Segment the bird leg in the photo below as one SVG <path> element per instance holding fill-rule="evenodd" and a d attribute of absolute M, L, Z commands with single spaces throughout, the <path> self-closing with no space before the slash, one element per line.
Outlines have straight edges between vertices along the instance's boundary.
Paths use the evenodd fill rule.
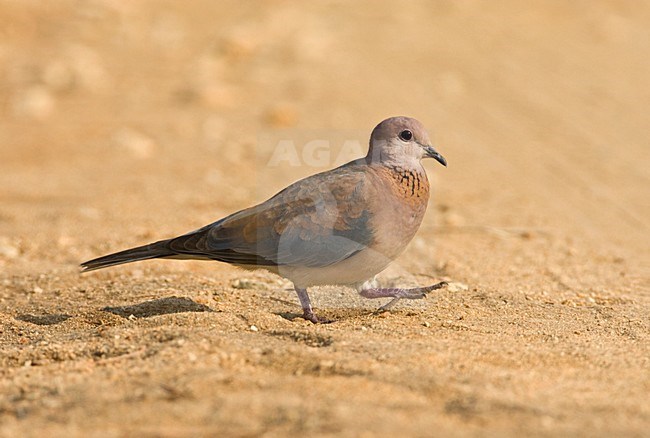
<path fill-rule="evenodd" d="M 407 289 L 401 288 L 372 288 L 359 290 L 359 294 L 364 297 L 369 299 L 384 298 L 393 298 L 392 300 L 378 309 L 379 312 L 387 311 L 391 308 L 401 299 L 422 299 L 430 292 L 441 288 L 447 285 L 447 282 L 444 281 L 430 286 Z"/>
<path fill-rule="evenodd" d="M 295 290 L 298 296 L 303 312 L 302 318 L 311 322 L 315 324 L 322 323 L 326 323 L 331 321 L 318 318 L 314 312 L 311 305 L 310 299 L 308 295 L 307 290 L 296 287 L 295 286 Z"/>

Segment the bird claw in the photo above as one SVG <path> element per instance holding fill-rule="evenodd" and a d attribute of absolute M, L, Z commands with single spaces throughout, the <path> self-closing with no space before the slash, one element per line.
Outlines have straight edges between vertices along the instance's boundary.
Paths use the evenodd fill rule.
<path fill-rule="evenodd" d="M 392 300 L 385 304 L 379 307 L 374 313 L 377 314 L 381 314 L 389 311 L 401 298 L 393 298 Z"/>
<path fill-rule="evenodd" d="M 422 290 L 424 294 L 426 294 L 434 290 L 437 290 L 442 288 L 448 285 L 449 284 L 447 281 L 443 281 L 426 287 L 420 288 L 418 288 Z"/>
<path fill-rule="evenodd" d="M 333 322 L 333 320 L 326 319 L 324 318 L 320 318 L 312 311 L 304 311 L 302 318 L 313 323 L 314 324 L 328 324 Z"/>

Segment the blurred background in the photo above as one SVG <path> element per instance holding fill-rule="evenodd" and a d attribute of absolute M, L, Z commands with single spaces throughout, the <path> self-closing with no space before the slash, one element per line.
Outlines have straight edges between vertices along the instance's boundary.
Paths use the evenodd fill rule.
<path fill-rule="evenodd" d="M 264 2 L 84 1 L 31 2 L 3 0 L 0 4 L 0 200 L 0 230 L 5 240 L 42 232 L 81 245 L 97 240 L 92 231 L 102 227 L 102 235 L 156 227 L 156 235 L 185 230 L 265 198 L 296 178 L 315 171 L 307 167 L 280 172 L 265 168 L 260 160 L 260 136 L 299 137 L 314 130 L 336 138 L 354 129 L 364 146 L 373 125 L 390 115 L 410 115 L 423 121 L 450 164 L 447 170 L 428 164 L 435 186 L 434 199 L 443 204 L 451 225 L 548 228 L 557 227 L 564 232 L 647 249 L 650 147 L 648 133 L 650 10 L 643 2 L 628 1 L 506 1 L 312 2 L 305 4 L 277 0 Z"/>
<path fill-rule="evenodd" d="M 254 435 L 262 431 L 388 434 L 477 433 L 581 434 L 588 430 L 644 433 L 648 427 L 648 300 L 650 296 L 650 2 L 630 0 L 291 1 L 173 0 L 0 0 L 0 322 L 0 420 L 16 437 L 42 424 L 60 431 L 203 432 Z M 265 199 L 298 178 L 338 164 L 338 152 L 348 140 L 364 149 L 373 126 L 395 114 L 422 120 L 449 166 L 425 163 L 433 188 L 429 211 L 416 238 L 386 277 L 389 284 L 421 284 L 446 277 L 459 285 L 425 302 L 408 303 L 384 318 L 369 315 L 376 303 L 356 300 L 353 293 L 314 292 L 312 298 L 337 324 L 307 328 L 283 316 L 296 296 L 271 274 L 246 273 L 218 263 L 154 261 L 78 276 L 79 262 L 113 251 L 183 233 Z M 311 140 L 333 141 L 331 159 L 317 165 L 269 166 L 269 158 L 282 141 L 293 141 L 298 150 Z M 219 310 L 197 316 L 175 308 L 127 319 L 99 310 L 107 306 L 131 305 L 180 294 L 196 308 Z"/>

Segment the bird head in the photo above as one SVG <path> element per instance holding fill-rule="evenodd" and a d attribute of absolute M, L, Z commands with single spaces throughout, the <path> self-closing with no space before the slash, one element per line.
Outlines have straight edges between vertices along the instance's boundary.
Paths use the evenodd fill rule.
<path fill-rule="evenodd" d="M 416 165 L 422 158 L 433 158 L 444 166 L 448 165 L 446 161 L 433 147 L 427 132 L 423 125 L 417 120 L 409 117 L 393 117 L 383 121 L 373 129 L 370 140 L 370 147 L 366 158 L 371 162 L 398 166 L 403 167 Z"/>

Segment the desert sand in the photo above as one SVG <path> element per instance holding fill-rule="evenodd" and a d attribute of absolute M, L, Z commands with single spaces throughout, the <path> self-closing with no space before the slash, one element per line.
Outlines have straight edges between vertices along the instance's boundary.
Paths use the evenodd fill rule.
<path fill-rule="evenodd" d="M 87 1 L 28 2 L 3 0 L 0 5 L 0 436 L 397 436 L 647 436 L 650 425 L 650 25 L 650 6 L 637 1 L 440 1 L 389 2 Z M 380 315 L 373 313 L 382 302 L 361 299 L 354 291 L 330 286 L 310 293 L 318 312 L 336 322 L 317 326 L 298 318 L 301 309 L 289 283 L 270 273 L 244 271 L 224 264 L 193 261 L 149 261 L 81 275 L 77 264 L 100 255 L 187 232 L 264 199 L 300 177 L 333 167 L 365 145 L 374 124 L 392 115 L 412 115 L 426 124 L 449 167 L 426 163 L 433 192 L 422 229 L 401 257 L 378 278 L 383 285 L 422 285 L 447 279 L 453 286 Z M 287 154 L 271 160 L 280 146 Z"/>

